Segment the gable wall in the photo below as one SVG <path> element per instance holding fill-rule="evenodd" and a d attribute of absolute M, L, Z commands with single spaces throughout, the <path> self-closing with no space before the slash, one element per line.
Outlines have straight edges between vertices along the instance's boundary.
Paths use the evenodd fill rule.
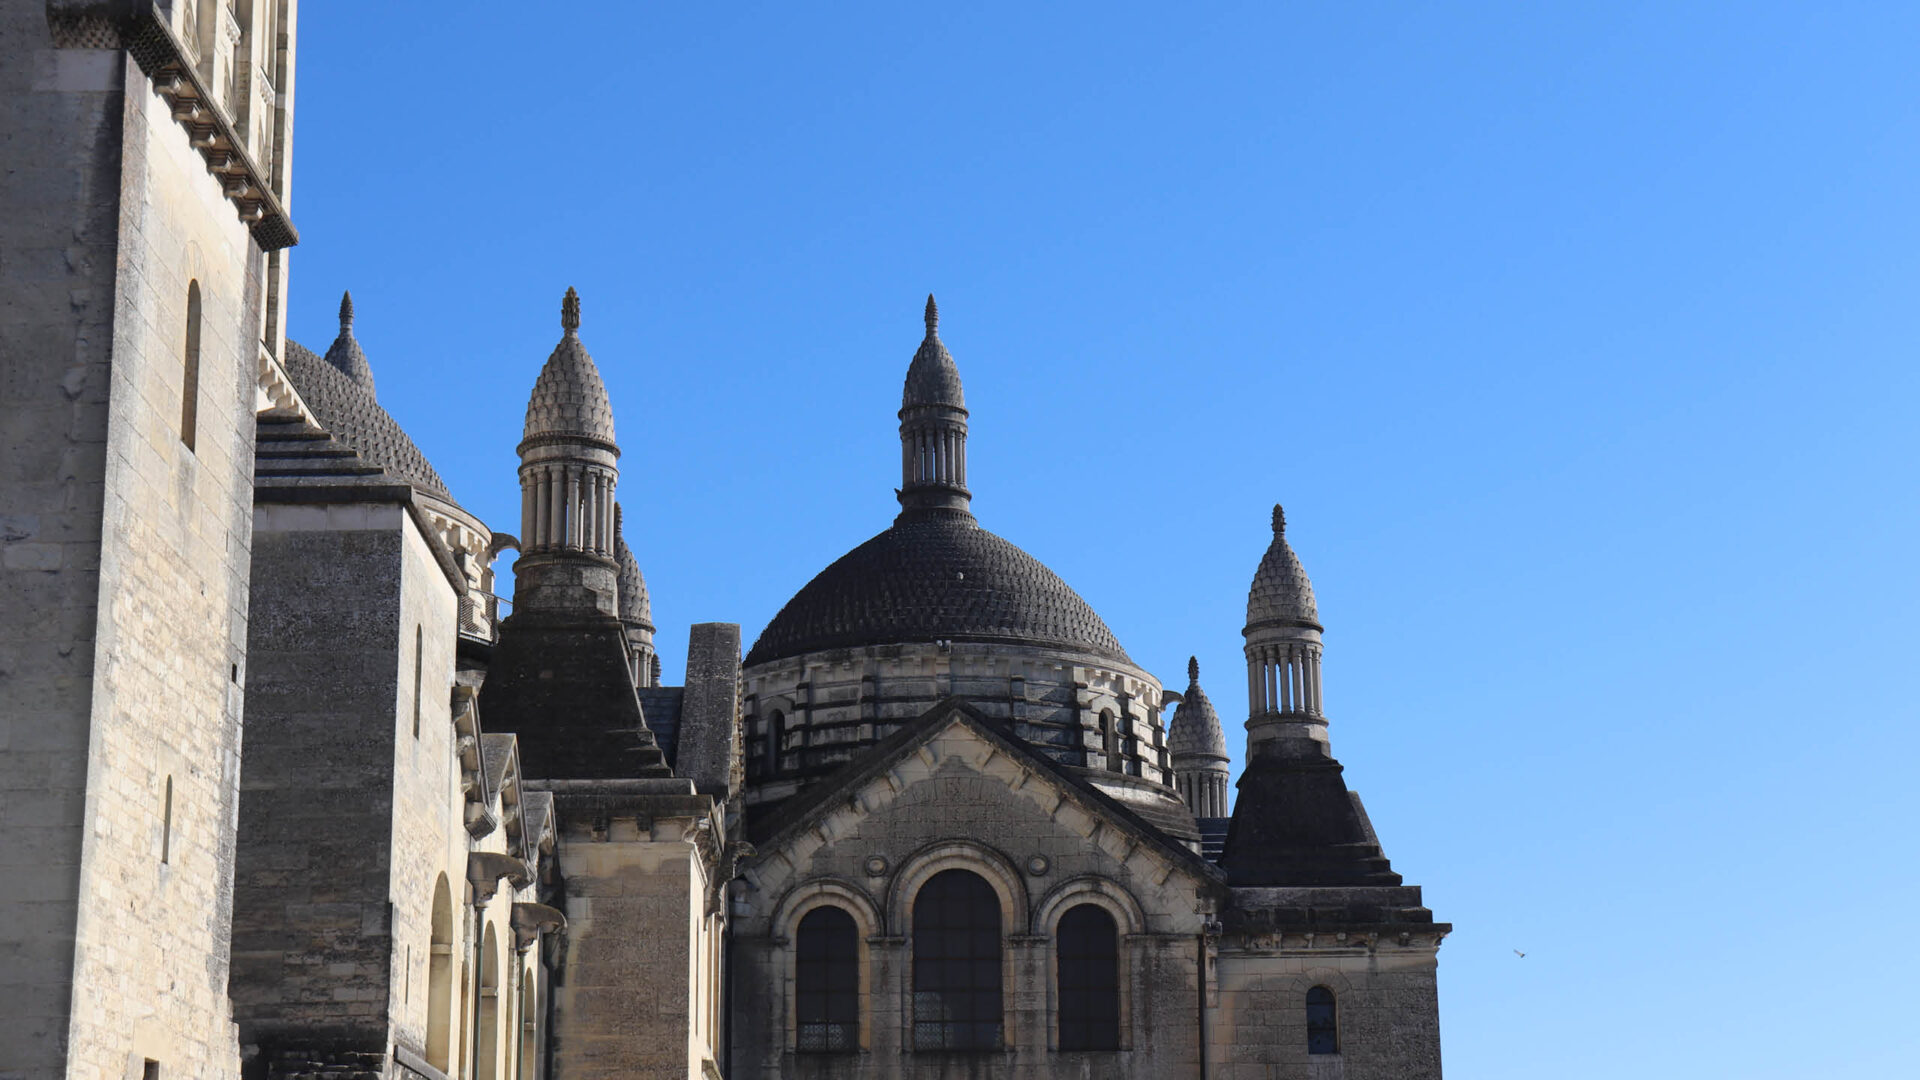
<path fill-rule="evenodd" d="M 917 754 L 852 793 L 849 803 L 826 813 L 817 826 L 755 856 L 743 897 L 751 911 L 735 924 L 735 1076 L 746 1077 L 851 1075 L 864 1077 L 1051 1076 L 1062 1070 L 1089 1076 L 1194 1076 L 1198 1051 L 1197 951 L 1205 904 L 1201 883 L 1182 867 L 1064 797 L 1059 780 L 1011 757 L 963 727 L 953 726 Z M 930 873 L 948 865 L 973 868 L 1013 898 L 1003 923 L 1008 1051 L 990 1056 L 911 1053 L 911 894 Z M 869 931 L 866 939 L 866 1052 L 851 1056 L 792 1054 L 792 932 L 805 910 L 824 901 L 846 906 Z M 1055 1052 L 1052 934 L 1059 913 L 1086 899 L 1116 911 L 1122 934 L 1122 1052 L 1078 1053 Z"/>

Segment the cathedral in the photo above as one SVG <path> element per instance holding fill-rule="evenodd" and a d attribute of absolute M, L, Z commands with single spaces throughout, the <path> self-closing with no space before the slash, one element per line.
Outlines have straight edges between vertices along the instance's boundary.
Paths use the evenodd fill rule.
<path fill-rule="evenodd" d="M 1447 931 L 1394 869 L 1331 747 L 1321 674 L 1322 618 L 1281 508 L 1249 501 L 1244 658 L 1249 713 L 1230 738 L 1190 659 L 1182 685 L 1164 687 L 1068 583 L 973 515 L 967 449 L 970 408 L 932 296 L 901 354 L 900 441 L 898 516 L 803 584 L 752 641 L 729 621 L 694 622 L 685 642 L 657 640 L 645 575 L 624 535 L 616 411 L 590 352 L 581 296 L 566 289 L 550 355 L 526 357 L 518 522 L 485 522 L 465 508 L 377 395 L 378 359 L 362 348 L 350 296 L 324 350 L 287 336 L 296 0 L 31 0 L 0 12 L 0 142 L 16 160 L 0 192 L 0 654 L 0 989 L 0 1077 L 17 1078 L 444 1080 L 1147 1077 L 1210 1080 L 1439 1080 L 1437 953 Z M 663 685 L 661 653 L 685 658 L 683 685 Z"/>

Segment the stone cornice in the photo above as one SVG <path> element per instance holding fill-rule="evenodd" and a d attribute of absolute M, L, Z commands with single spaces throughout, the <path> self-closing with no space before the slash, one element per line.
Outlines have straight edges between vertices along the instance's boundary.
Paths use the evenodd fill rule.
<path fill-rule="evenodd" d="M 271 188 L 266 172 L 254 161 L 197 70 L 164 13 L 157 8 L 154 0 L 47 0 L 47 19 L 53 42 L 59 48 L 125 48 L 165 100 L 195 147 L 264 252 L 296 246 L 299 234 Z"/>

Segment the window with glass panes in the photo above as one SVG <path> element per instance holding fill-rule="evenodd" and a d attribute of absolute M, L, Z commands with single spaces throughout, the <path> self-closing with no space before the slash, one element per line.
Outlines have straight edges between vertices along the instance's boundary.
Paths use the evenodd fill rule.
<path fill-rule="evenodd" d="M 937 873 L 920 889 L 913 907 L 913 969 L 914 1045 L 916 1050 L 969 1050 L 1001 1048 L 1003 1042 L 1001 910 L 998 895 L 984 879 L 969 871 L 954 869 Z"/>
<path fill-rule="evenodd" d="M 1306 1009 L 1308 1051 L 1310 1055 L 1334 1054 L 1338 1052 L 1337 1006 L 1334 994 L 1325 986 L 1314 986 L 1306 994 Z"/>
<path fill-rule="evenodd" d="M 852 1051 L 858 1049 L 859 995 L 857 927 L 851 915 L 839 907 L 825 906 L 813 909 L 800 920 L 796 937 L 796 1049 L 802 1052 L 829 1052 Z"/>
<path fill-rule="evenodd" d="M 1118 929 L 1111 915 L 1098 905 L 1082 904 L 1067 911 L 1060 919 L 1056 935 L 1059 1049 L 1063 1051 L 1113 1050 L 1119 1047 Z"/>

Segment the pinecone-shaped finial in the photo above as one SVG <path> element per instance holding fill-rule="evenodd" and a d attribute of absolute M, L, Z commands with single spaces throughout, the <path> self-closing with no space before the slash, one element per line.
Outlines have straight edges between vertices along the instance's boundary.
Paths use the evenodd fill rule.
<path fill-rule="evenodd" d="M 1275 503 L 1272 514 L 1272 526 L 1274 534 L 1278 537 L 1284 535 L 1286 521 L 1284 511 L 1281 504 Z"/>
<path fill-rule="evenodd" d="M 351 327 L 354 319 L 354 307 L 350 291 L 344 291 L 339 309 L 339 319 L 343 330 Z"/>
<path fill-rule="evenodd" d="M 577 292 L 573 287 L 569 287 L 563 299 L 561 321 L 564 330 L 569 333 L 576 332 L 580 325 L 580 302 Z"/>
<path fill-rule="evenodd" d="M 1197 684 L 1199 672 L 1199 666 L 1197 661 L 1197 657 L 1190 657 L 1188 667 L 1188 671 L 1190 683 Z"/>
<path fill-rule="evenodd" d="M 937 336 L 937 329 L 939 317 L 939 312 L 934 296 L 930 293 L 927 299 L 924 315 L 927 335 L 931 337 Z"/>

